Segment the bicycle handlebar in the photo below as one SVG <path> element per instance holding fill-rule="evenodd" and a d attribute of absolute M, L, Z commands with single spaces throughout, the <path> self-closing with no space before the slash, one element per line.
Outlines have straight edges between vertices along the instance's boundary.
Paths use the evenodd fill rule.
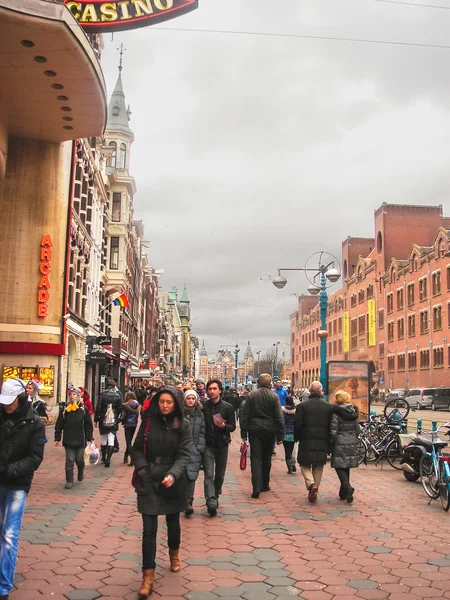
<path fill-rule="evenodd" d="M 439 426 L 436 430 L 432 431 L 428 431 L 422 430 L 423 435 L 424 434 L 431 435 L 436 434 L 441 430 L 439 429 L 445 428 L 450 429 L 450 422 L 445 423 L 447 424 L 443 424 Z M 450 432 L 448 432 L 449 433 L 450 435 Z"/>

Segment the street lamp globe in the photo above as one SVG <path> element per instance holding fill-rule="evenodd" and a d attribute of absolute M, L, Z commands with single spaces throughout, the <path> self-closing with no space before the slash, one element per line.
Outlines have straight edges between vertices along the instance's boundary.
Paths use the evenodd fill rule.
<path fill-rule="evenodd" d="M 339 270 L 335 268 L 331 268 L 326 271 L 326 276 L 328 280 L 332 283 L 336 283 L 340 278 L 341 274 Z"/>
<path fill-rule="evenodd" d="M 320 292 L 320 287 L 314 284 L 313 284 L 308 287 L 308 293 L 313 296 L 317 296 Z"/>
<path fill-rule="evenodd" d="M 283 289 L 287 283 L 287 279 L 283 276 L 279 275 L 275 277 L 274 277 L 272 281 L 273 285 L 279 289 Z"/>

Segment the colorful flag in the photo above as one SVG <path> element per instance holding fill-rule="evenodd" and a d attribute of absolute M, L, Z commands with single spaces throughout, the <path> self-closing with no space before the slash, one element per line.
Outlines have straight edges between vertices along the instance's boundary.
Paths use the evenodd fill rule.
<path fill-rule="evenodd" d="M 129 306 L 129 303 L 125 293 L 123 293 L 117 297 L 113 302 L 114 305 L 116 306 L 120 306 L 126 308 L 130 307 Z"/>

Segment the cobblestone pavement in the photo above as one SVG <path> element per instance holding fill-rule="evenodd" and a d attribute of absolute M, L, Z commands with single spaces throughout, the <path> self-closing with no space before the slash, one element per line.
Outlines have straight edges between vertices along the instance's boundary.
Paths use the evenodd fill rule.
<path fill-rule="evenodd" d="M 162 520 L 154 598 L 197 600 L 271 600 L 294 597 L 307 600 L 384 599 L 450 598 L 450 520 L 438 502 L 428 503 L 420 484 L 406 483 L 402 474 L 389 468 L 362 467 L 352 472 L 356 492 L 354 504 L 348 505 L 337 498 L 337 477 L 327 466 L 317 505 L 308 504 L 301 475 L 287 476 L 279 447 L 274 462 L 271 491 L 254 500 L 250 498 L 249 472 L 239 472 L 238 442 L 233 442 L 225 488 L 218 517 L 209 519 L 201 497 L 195 501 L 195 515 L 188 520 L 182 517 L 182 572 L 170 574 Z M 135 600 L 140 582 L 140 518 L 135 509 L 135 496 L 130 484 L 132 469 L 120 464 L 123 455 L 113 455 L 113 467 L 109 470 L 100 465 L 88 467 L 86 480 L 69 491 L 64 490 L 64 450 L 48 443 L 45 460 L 35 477 L 22 530 L 15 591 L 11 595 L 12 600 L 33 600 L 39 598 L 58 600 L 92 600 L 98 598 L 113 600 Z"/>

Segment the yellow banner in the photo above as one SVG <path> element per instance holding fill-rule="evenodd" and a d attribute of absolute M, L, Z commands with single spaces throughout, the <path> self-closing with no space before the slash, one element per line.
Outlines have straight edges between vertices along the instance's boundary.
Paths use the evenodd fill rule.
<path fill-rule="evenodd" d="M 368 302 L 368 344 L 370 348 L 376 346 L 376 308 L 375 299 L 369 299 Z"/>
<path fill-rule="evenodd" d="M 343 352 L 346 353 L 350 352 L 350 316 L 349 312 L 344 312 L 343 317 Z"/>

